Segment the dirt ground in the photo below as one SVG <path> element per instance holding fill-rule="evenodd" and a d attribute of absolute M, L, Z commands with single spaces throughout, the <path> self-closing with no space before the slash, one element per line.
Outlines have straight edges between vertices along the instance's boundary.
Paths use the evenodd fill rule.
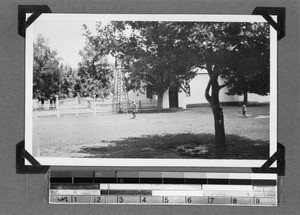
<path fill-rule="evenodd" d="M 84 115 L 66 115 L 59 117 L 41 117 L 33 120 L 33 156 L 54 157 L 110 157 L 108 153 L 104 155 L 98 152 L 104 149 L 110 149 L 115 152 L 118 146 L 126 145 L 126 153 L 120 153 L 114 156 L 125 157 L 140 157 L 141 155 L 134 154 L 135 150 L 141 152 L 141 148 L 137 149 L 139 143 L 132 144 L 132 152 L 128 141 L 121 142 L 128 139 L 137 138 L 157 137 L 166 136 L 175 138 L 177 134 L 191 135 L 185 139 L 192 138 L 202 138 L 198 135 L 208 135 L 212 142 L 213 140 L 214 131 L 213 116 L 210 107 L 199 107 L 174 112 L 162 113 L 151 113 L 137 114 L 137 118 L 133 119 L 131 114 Z M 251 106 L 247 107 L 247 118 L 243 118 L 241 114 L 241 107 L 233 106 L 223 106 L 226 135 L 247 139 L 249 141 L 268 143 L 269 139 L 269 105 L 262 106 Z M 176 143 L 176 147 L 177 151 L 169 155 L 162 154 L 168 150 L 162 150 L 158 153 L 147 154 L 146 157 L 185 157 L 186 153 L 184 143 Z M 162 145 L 171 138 L 165 139 L 154 138 L 147 142 L 147 149 Z M 90 149 L 97 149 L 98 153 L 93 153 Z M 177 153 L 181 150 L 183 153 Z M 154 141 L 152 146 L 151 140 Z"/>

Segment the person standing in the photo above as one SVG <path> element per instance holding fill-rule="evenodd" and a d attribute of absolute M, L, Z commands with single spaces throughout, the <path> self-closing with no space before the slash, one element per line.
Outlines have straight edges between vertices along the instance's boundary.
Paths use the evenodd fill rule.
<path fill-rule="evenodd" d="M 133 119 L 137 118 L 136 117 L 137 110 L 137 106 L 134 100 L 132 100 L 132 109 Z"/>
<path fill-rule="evenodd" d="M 245 103 L 242 108 L 242 114 L 245 119 L 246 117 L 246 113 L 247 111 Z"/>

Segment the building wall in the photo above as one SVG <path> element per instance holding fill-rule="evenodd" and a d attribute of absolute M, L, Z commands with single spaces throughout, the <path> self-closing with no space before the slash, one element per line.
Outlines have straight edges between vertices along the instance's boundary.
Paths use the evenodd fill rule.
<path fill-rule="evenodd" d="M 186 98 L 186 105 L 204 104 L 208 103 L 205 97 L 205 91 L 207 84 L 209 80 L 209 76 L 205 70 L 201 70 L 203 71 L 198 72 L 197 76 L 189 83 L 190 87 L 190 96 Z M 220 90 L 219 95 L 220 102 L 243 102 L 244 95 L 239 96 L 237 95 L 230 96 L 225 93 L 229 90 L 225 87 Z M 251 102 L 266 103 L 270 101 L 270 97 L 269 95 L 265 96 L 261 96 L 256 94 L 250 94 L 249 92 L 248 97 L 248 101 Z M 220 78 L 218 83 L 222 84 L 223 80 Z"/>
<path fill-rule="evenodd" d="M 207 84 L 209 80 L 209 77 L 207 73 L 198 73 L 193 80 L 189 83 L 190 87 L 190 96 L 188 97 L 186 97 L 186 103 L 187 105 L 194 104 L 198 104 L 207 103 L 207 101 L 205 97 L 205 91 Z"/>
<path fill-rule="evenodd" d="M 152 98 L 147 98 L 147 94 L 146 89 L 142 88 L 141 89 L 133 91 L 134 90 L 129 91 L 128 94 L 129 101 L 130 101 L 134 100 L 138 106 L 139 109 L 152 109 L 157 107 L 157 95 L 155 95 L 153 94 Z"/>
<path fill-rule="evenodd" d="M 163 109 L 165 109 L 170 108 L 169 101 L 169 90 L 168 90 L 164 93 L 163 98 Z"/>
<path fill-rule="evenodd" d="M 198 70 L 197 75 L 189 82 L 190 88 L 190 96 L 187 96 L 186 92 L 184 92 L 181 88 L 178 93 L 178 107 L 185 109 L 187 105 L 196 105 L 207 104 L 208 102 L 205 97 L 205 91 L 209 78 L 208 74 L 206 70 Z M 128 94 L 130 100 L 135 100 L 136 102 L 141 101 L 149 101 L 157 100 L 157 96 L 153 94 L 153 99 L 147 98 L 146 89 L 141 89 L 138 91 L 130 91 Z M 227 88 L 225 87 L 220 90 L 219 96 L 220 102 L 243 102 L 243 95 L 240 96 L 236 95 L 230 96 L 226 94 Z M 248 93 L 248 102 L 267 103 L 270 101 L 270 96 L 261 96 L 256 94 L 252 94 Z M 163 94 L 163 109 L 166 109 L 170 107 L 169 102 L 169 89 Z M 223 80 L 220 78 L 218 83 L 222 84 Z"/>
<path fill-rule="evenodd" d="M 185 93 L 182 89 L 178 94 L 178 101 L 179 99 L 178 104 L 179 108 L 186 109 L 186 104 L 187 106 L 186 100 L 187 96 L 186 95 L 186 91 Z"/>

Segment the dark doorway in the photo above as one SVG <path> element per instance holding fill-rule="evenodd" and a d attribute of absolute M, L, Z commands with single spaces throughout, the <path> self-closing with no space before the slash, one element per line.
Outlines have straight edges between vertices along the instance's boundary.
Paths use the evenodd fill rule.
<path fill-rule="evenodd" d="M 178 108 L 178 88 L 173 86 L 172 85 L 169 89 L 169 102 L 170 108 Z"/>

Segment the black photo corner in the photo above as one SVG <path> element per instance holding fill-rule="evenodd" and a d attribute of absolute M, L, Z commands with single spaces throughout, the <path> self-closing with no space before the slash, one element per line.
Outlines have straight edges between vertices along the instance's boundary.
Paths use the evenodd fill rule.
<path fill-rule="evenodd" d="M 19 5 L 18 8 L 18 34 L 24 38 L 25 38 L 26 27 L 27 28 L 31 24 L 43 13 L 51 13 L 51 12 L 50 8 L 46 5 Z M 26 19 L 26 13 L 32 13 L 28 19 L 27 21 Z"/>

